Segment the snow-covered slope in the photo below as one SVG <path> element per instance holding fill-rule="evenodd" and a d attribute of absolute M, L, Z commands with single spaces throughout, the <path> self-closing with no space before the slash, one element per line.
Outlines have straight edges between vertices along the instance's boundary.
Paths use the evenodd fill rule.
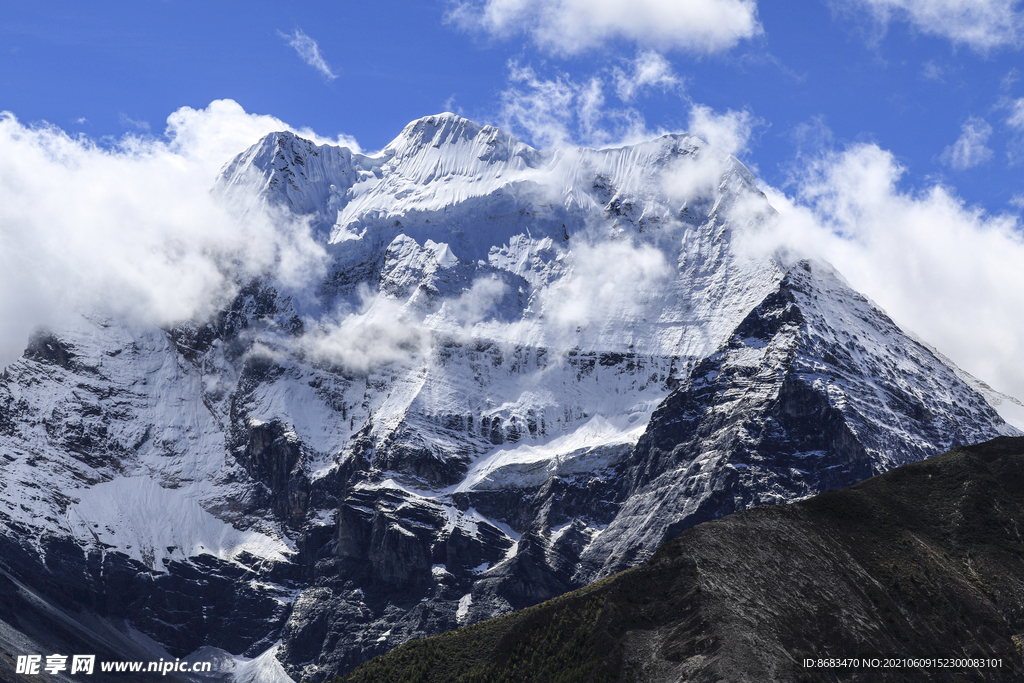
<path fill-rule="evenodd" d="M 901 331 L 822 263 L 791 264 L 748 247 L 774 212 L 743 165 L 695 137 L 675 134 L 621 149 L 537 151 L 498 129 L 447 114 L 415 120 L 383 151 L 372 156 L 272 133 L 226 166 L 216 193 L 252 211 L 265 204 L 307 219 L 330 258 L 327 276 L 296 284 L 260 278 L 245 283 L 216 317 L 161 330 L 87 311 L 75 324 L 39 332 L 0 379 L 1 557 L 12 574 L 51 599 L 128 622 L 179 657 L 205 646 L 253 660 L 223 659 L 247 676 L 278 676 L 275 659 L 295 678 L 321 680 L 404 641 L 537 602 L 643 558 L 674 530 L 746 506 L 804 496 L 961 444 L 1013 432 L 958 370 Z"/>

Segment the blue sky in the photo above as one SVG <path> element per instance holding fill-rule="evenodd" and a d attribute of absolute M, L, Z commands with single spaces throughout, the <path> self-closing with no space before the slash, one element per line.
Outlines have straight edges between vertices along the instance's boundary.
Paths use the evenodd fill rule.
<path fill-rule="evenodd" d="M 662 55 L 681 84 L 669 89 L 653 85 L 636 94 L 627 107 L 640 113 L 650 131 L 687 129 L 693 104 L 707 105 L 713 112 L 747 111 L 755 124 L 745 158 L 767 182 L 783 187 L 799 152 L 808 153 L 823 142 L 838 146 L 869 140 L 890 151 L 908 171 L 901 182 L 914 188 L 938 181 L 954 186 L 963 199 L 993 212 L 1019 209 L 1009 203 L 1024 193 L 1018 160 L 1024 159 L 1023 123 L 1011 126 L 1012 104 L 1024 96 L 1019 29 L 992 20 L 968 40 L 940 21 L 929 22 L 896 5 L 1001 7 L 1007 3 L 938 1 L 731 3 L 748 11 L 754 30 L 725 26 L 720 40 L 709 47 L 695 36 L 644 36 L 645 24 L 577 47 L 572 39 L 547 41 L 529 17 L 541 5 L 523 0 L 488 4 L 523 9 L 504 23 L 485 24 L 483 3 L 466 6 L 459 22 L 454 3 L 384 1 L 373 3 L 196 2 L 169 0 L 159 2 L 19 3 L 6 8 L 0 23 L 0 106 L 25 123 L 45 122 L 96 138 L 148 131 L 161 134 L 168 114 L 182 106 L 203 107 L 215 99 L 232 98 L 250 112 L 270 115 L 330 137 L 340 133 L 356 138 L 364 149 L 380 149 L 411 119 L 450 108 L 480 122 L 509 125 L 521 136 L 536 143 L 536 133 L 503 112 L 503 95 L 513 84 L 514 66 L 533 69 L 538 80 L 584 84 L 596 76 L 605 80 L 605 108 L 624 108 L 610 83 L 610 74 L 649 50 Z M 314 41 L 333 78 L 307 63 L 290 42 L 298 32 Z M 943 154 L 973 125 L 975 155 Z M 672 13 L 679 2 L 639 2 L 633 12 Z M 615 134 L 592 140 L 569 121 L 572 142 L 617 142 Z M 953 15 L 947 24 L 969 24 Z M 888 19 L 876 9 L 888 6 Z M 564 1 L 566 15 L 575 3 Z"/>
<path fill-rule="evenodd" d="M 287 126 L 320 140 L 347 140 L 367 151 L 381 149 L 412 119 L 446 110 L 505 128 L 538 147 L 569 145 L 610 146 L 688 129 L 745 161 L 780 213 L 778 243 L 829 261 L 902 324 L 996 387 L 1024 398 L 1024 316 L 1020 315 L 1024 279 L 1021 213 L 1024 206 L 1024 7 L 1019 0 L 809 0 L 777 4 L 748 0 L 470 0 L 282 3 L 135 0 L 97 3 L 45 2 L 9 4 L 0 18 L 0 113 L 0 220 L 0 313 L 7 327 L 0 339 L 0 366 L 20 354 L 28 330 L 53 311 L 79 304 L 85 291 L 102 298 L 123 290 L 129 308 L 145 301 L 160 311 L 147 317 L 162 324 L 199 311 L 210 301 L 202 274 L 176 288 L 194 296 L 165 301 L 166 285 L 137 266 L 159 245 L 179 240 L 184 222 L 228 245 L 230 229 L 204 198 L 219 167 L 263 134 Z M 67 259 L 69 243 L 93 258 Z M 190 217 L 174 214 L 180 206 L 198 207 Z"/>

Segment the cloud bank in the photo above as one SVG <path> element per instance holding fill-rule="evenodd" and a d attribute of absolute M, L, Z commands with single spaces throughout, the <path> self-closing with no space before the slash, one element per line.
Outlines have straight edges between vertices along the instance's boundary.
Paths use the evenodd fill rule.
<path fill-rule="evenodd" d="M 762 33 L 754 0 L 598 0 L 465 0 L 454 2 L 447 19 L 466 30 L 484 33 L 501 40 L 525 33 L 540 48 L 553 54 L 575 54 L 600 47 L 609 41 L 624 40 L 661 50 L 681 50 L 699 53 L 714 53 L 732 48 L 740 42 Z"/>
<path fill-rule="evenodd" d="M 67 316 L 91 309 L 162 325 L 209 315 L 236 288 L 236 272 L 252 274 L 271 271 L 288 285 L 299 287 L 322 270 L 324 251 L 311 238 L 306 224 L 268 210 L 242 213 L 216 199 L 210 191 L 221 165 L 269 132 L 290 129 L 277 118 L 248 114 L 235 102 L 218 100 L 202 111 L 184 107 L 171 115 L 163 138 L 127 136 L 106 148 L 85 137 L 74 137 L 54 127 L 22 125 L 11 113 L 0 114 L 0 148 L 6 161 L 0 168 L 0 283 L 0 367 L 20 355 L 32 329 L 41 324 L 58 324 Z"/>
<path fill-rule="evenodd" d="M 236 268 L 248 273 L 272 271 L 287 285 L 299 289 L 321 275 L 325 256 L 302 222 L 265 212 L 238 213 L 214 199 L 209 190 L 223 163 L 268 132 L 289 128 L 277 118 L 248 114 L 234 102 L 220 100 L 201 110 L 183 108 L 171 115 L 163 138 L 127 136 L 108 148 L 51 127 L 25 126 L 9 114 L 0 115 L 0 147 L 6 160 L 0 172 L 0 366 L 21 355 L 31 330 L 39 324 L 59 325 L 65 316 L 96 309 L 163 326 L 209 314 L 234 292 Z M 869 143 L 801 159 L 787 191 L 764 188 L 780 215 L 759 236 L 757 248 L 826 259 L 906 328 L 918 334 L 970 372 L 1007 393 L 1024 397 L 1024 318 L 1018 314 L 1024 288 L 1024 240 L 1017 216 L 989 214 L 964 204 L 950 188 L 937 184 L 918 192 L 899 188 L 904 170 L 891 153 Z M 574 250 L 572 274 L 552 289 L 544 304 L 550 322 L 571 328 L 630 308 L 630 301 L 618 301 L 610 292 L 656 292 L 669 270 L 661 254 L 645 247 L 597 243 Z M 364 309 L 343 315 L 308 339 L 311 351 L 363 369 L 420 352 L 429 335 L 420 315 L 401 320 L 398 310 L 373 296 Z M 537 121 L 557 124 L 551 139 L 573 137 L 568 122 L 559 130 L 559 116 L 575 117 L 607 124 L 600 101 L 613 79 L 579 83 L 567 78 L 548 80 L 524 73 L 534 91 L 545 93 L 547 104 L 534 106 Z M 753 115 L 733 112 L 717 114 L 694 107 L 690 119 L 708 129 L 721 128 L 719 146 L 744 148 Z M 468 331 L 483 320 L 501 287 L 484 281 L 443 310 Z M 684 167 L 666 180 L 665 192 L 707 192 L 715 175 Z M 608 264 L 615 273 L 628 281 L 609 281 Z M 307 130 L 298 133 L 322 141 Z"/>
<path fill-rule="evenodd" d="M 948 188 L 937 184 L 921 192 L 901 191 L 897 183 L 905 171 L 890 153 L 870 143 L 808 159 L 794 179 L 795 193 L 789 196 L 774 188 L 765 188 L 770 202 L 779 212 L 778 220 L 764 236 L 766 247 L 782 249 L 793 257 L 815 256 L 829 261 L 860 291 L 872 298 L 905 329 L 917 334 L 969 372 L 998 389 L 1018 397 L 1024 396 L 1024 372 L 1018 360 L 1024 355 L 1024 317 L 1020 316 L 1020 292 L 1024 291 L 1024 236 L 1017 216 L 988 214 L 966 205 Z"/>

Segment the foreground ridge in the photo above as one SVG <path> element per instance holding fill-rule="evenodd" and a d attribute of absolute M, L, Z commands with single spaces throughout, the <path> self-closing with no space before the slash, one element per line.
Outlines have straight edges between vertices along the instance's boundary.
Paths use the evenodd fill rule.
<path fill-rule="evenodd" d="M 1016 681 L 1024 670 L 1020 649 L 1024 636 L 1024 543 L 1018 529 L 1024 521 L 1024 438 L 1004 437 L 905 465 L 851 487 L 822 494 L 798 503 L 747 510 L 688 530 L 663 546 L 646 564 L 529 609 L 429 639 L 411 642 L 358 668 L 345 682 L 606 681 Z M 937 660 L 980 659 L 967 666 Z"/>

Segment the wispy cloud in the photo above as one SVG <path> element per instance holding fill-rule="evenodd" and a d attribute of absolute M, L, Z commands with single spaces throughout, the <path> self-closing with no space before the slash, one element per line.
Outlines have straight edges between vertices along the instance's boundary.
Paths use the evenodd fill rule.
<path fill-rule="evenodd" d="M 501 95 L 502 102 L 500 114 L 503 126 L 527 137 L 534 145 L 544 148 L 564 147 L 579 144 L 598 147 L 625 142 L 635 142 L 648 136 L 643 116 L 634 108 L 606 106 L 604 79 L 597 74 L 584 81 L 577 81 L 568 74 L 559 74 L 552 78 L 541 76 L 531 66 L 521 66 L 514 61 L 510 63 L 510 85 Z"/>
<path fill-rule="evenodd" d="M 681 90 L 683 86 L 683 81 L 674 71 L 673 67 L 665 57 L 656 51 L 640 51 L 635 60 L 630 61 L 628 70 L 617 67 L 612 71 L 618 96 L 624 102 L 629 102 L 642 90 L 653 87 L 666 91 Z"/>
<path fill-rule="evenodd" d="M 1018 98 L 1007 105 L 1010 112 L 1006 122 L 1012 129 L 1019 131 L 1024 131 L 1024 98 Z"/>
<path fill-rule="evenodd" d="M 328 80 L 338 78 L 321 53 L 317 42 L 297 27 L 292 34 L 278 33 L 283 39 L 287 40 L 288 44 L 295 49 L 299 56 L 309 65 L 316 69 Z"/>
<path fill-rule="evenodd" d="M 1005 120 L 1005 124 L 1014 133 L 1007 143 L 1006 154 L 1010 165 L 1018 165 L 1024 158 L 1024 98 L 1010 99 L 1003 98 L 997 106 L 1002 109 L 1008 110 L 1009 114 Z"/>
<path fill-rule="evenodd" d="M 945 148 L 940 158 L 942 162 L 956 170 L 965 170 L 983 164 L 993 156 L 993 151 L 987 147 L 987 142 L 993 131 L 992 127 L 984 119 L 977 117 L 971 117 L 962 126 L 962 134 L 954 144 Z"/>
<path fill-rule="evenodd" d="M 847 7 L 866 9 L 883 27 L 893 20 L 906 21 L 922 32 L 948 39 L 954 43 L 965 45 L 982 52 L 1001 47 L 1020 47 L 1024 36 L 1024 13 L 1018 11 L 1019 0 L 847 0 Z"/>
<path fill-rule="evenodd" d="M 573 248 L 570 259 L 572 264 L 571 272 L 543 293 L 543 311 L 553 325 L 569 329 L 584 327 L 593 323 L 637 315 L 644 307 L 643 300 L 664 289 L 671 279 L 673 270 L 663 252 L 651 246 L 611 240 L 588 244 L 584 241 Z"/>
<path fill-rule="evenodd" d="M 923 64 L 921 74 L 924 79 L 940 83 L 945 83 L 945 76 L 944 69 L 933 61 L 929 60 Z"/>
<path fill-rule="evenodd" d="M 139 119 L 134 119 L 123 113 L 119 113 L 119 120 L 122 125 L 123 126 L 136 129 L 141 131 L 148 132 L 150 131 L 150 124 L 146 121 Z"/>
<path fill-rule="evenodd" d="M 514 60 L 509 63 L 509 86 L 501 94 L 500 120 L 503 126 L 542 148 L 554 148 L 572 146 L 606 147 L 637 143 L 668 132 L 683 132 L 681 128 L 674 130 L 650 130 L 637 100 L 649 90 L 677 93 L 682 102 L 687 102 L 683 80 L 664 56 L 654 51 L 642 51 L 623 65 L 601 70 L 579 81 L 568 73 L 540 74 L 531 65 L 522 66 Z M 741 155 L 748 151 L 752 133 L 765 122 L 748 110 L 717 112 L 705 105 L 690 102 L 688 131 L 729 154 Z"/>

